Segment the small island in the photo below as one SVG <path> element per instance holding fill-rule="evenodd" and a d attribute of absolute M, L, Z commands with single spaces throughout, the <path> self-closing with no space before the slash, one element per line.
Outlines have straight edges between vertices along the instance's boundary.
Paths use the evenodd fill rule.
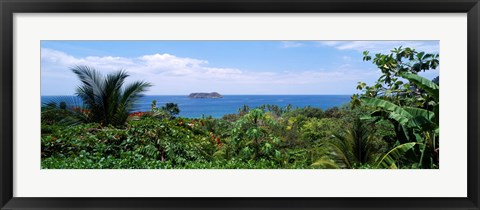
<path fill-rule="evenodd" d="M 188 98 L 222 98 L 224 97 L 220 94 L 216 92 L 213 92 L 209 93 L 193 93 L 189 94 Z"/>

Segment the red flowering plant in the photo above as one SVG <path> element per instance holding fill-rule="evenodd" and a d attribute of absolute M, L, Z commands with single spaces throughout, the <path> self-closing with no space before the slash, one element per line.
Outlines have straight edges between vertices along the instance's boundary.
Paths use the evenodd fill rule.
<path fill-rule="evenodd" d="M 142 119 L 140 118 L 146 114 L 145 112 L 137 111 L 138 112 L 133 112 L 129 114 L 128 119 L 131 120 L 137 120 Z"/>
<path fill-rule="evenodd" d="M 210 135 L 214 143 L 219 147 L 223 146 L 222 145 L 221 139 L 213 134 L 213 132 L 210 132 Z"/>

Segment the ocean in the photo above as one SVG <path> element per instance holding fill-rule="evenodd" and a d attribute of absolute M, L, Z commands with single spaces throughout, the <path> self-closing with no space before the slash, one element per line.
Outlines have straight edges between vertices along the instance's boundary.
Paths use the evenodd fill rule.
<path fill-rule="evenodd" d="M 133 111 L 149 111 L 153 100 L 157 100 L 157 107 L 161 107 L 166 103 L 174 103 L 178 104 L 180 111 L 179 116 L 189 118 L 196 118 L 211 116 L 215 118 L 219 118 L 226 114 L 237 113 L 239 108 L 243 107 L 243 105 L 247 105 L 251 108 L 258 107 L 264 104 L 277 105 L 281 107 L 285 107 L 290 104 L 294 107 L 304 107 L 308 106 L 326 109 L 337 106 L 338 107 L 349 103 L 351 95 L 226 95 L 222 98 L 212 99 L 195 99 L 189 98 L 185 95 L 178 96 L 168 95 L 146 95 L 139 100 Z M 68 98 L 68 96 L 41 96 L 42 103 L 46 103 L 53 100 L 58 102 L 62 101 L 62 98 Z M 66 101 L 72 101 L 67 99 Z"/>

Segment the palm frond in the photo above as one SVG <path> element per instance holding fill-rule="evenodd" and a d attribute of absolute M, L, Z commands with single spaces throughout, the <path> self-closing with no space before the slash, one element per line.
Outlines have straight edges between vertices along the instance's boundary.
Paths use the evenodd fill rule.
<path fill-rule="evenodd" d="M 103 109 L 107 116 L 105 119 L 107 124 L 114 123 L 112 124 L 117 124 L 117 119 L 114 118 L 118 113 L 124 111 L 119 109 L 121 94 L 122 96 L 121 89 L 125 80 L 128 76 L 125 71 L 121 70 L 120 71 L 107 75 L 104 80 L 104 88 L 101 96 L 103 103 Z"/>
<path fill-rule="evenodd" d="M 406 72 L 402 73 L 401 72 L 400 76 L 408 80 L 412 83 L 413 83 L 423 90 L 424 90 L 430 94 L 434 99 L 437 102 L 439 102 L 439 87 L 436 83 L 418 75 Z"/>
<path fill-rule="evenodd" d="M 349 150 L 345 148 L 345 144 L 342 143 L 342 142 L 332 138 L 321 144 L 316 148 L 315 148 L 313 152 L 315 157 L 320 157 L 313 161 L 315 161 L 316 162 L 327 159 L 332 162 L 336 164 L 339 168 L 351 168 L 352 166 L 350 155 L 348 154 Z"/>
<path fill-rule="evenodd" d="M 416 145 L 420 143 L 414 142 L 410 142 L 408 143 L 402 144 L 394 148 L 389 151 L 378 161 L 377 166 L 377 167 L 388 168 L 398 168 L 396 164 L 397 161 L 404 156 L 405 153 L 411 149 Z"/>
<path fill-rule="evenodd" d="M 80 90 L 81 95 L 78 95 L 83 99 L 85 103 L 97 103 L 95 102 L 101 103 L 101 92 L 104 88 L 103 77 L 98 71 L 91 67 L 87 66 L 75 66 L 71 68 L 71 69 L 78 77 L 83 85 L 76 90 Z"/>
<path fill-rule="evenodd" d="M 130 76 L 123 70 L 103 76 L 93 68 L 86 66 L 76 66 L 70 69 L 78 76 L 82 84 L 77 88 L 76 95 L 82 99 L 89 109 L 91 121 L 107 125 L 111 124 L 117 126 L 123 125 L 126 121 L 134 103 L 142 96 L 141 93 L 145 91 L 152 84 L 141 81 L 133 83 L 124 88 L 125 79 Z"/>
<path fill-rule="evenodd" d="M 56 97 L 51 97 L 42 102 L 41 117 L 41 122 L 47 124 L 55 122 L 56 124 L 60 124 L 65 126 L 69 126 L 78 124 L 88 121 L 88 116 L 80 111 L 85 109 L 85 105 L 82 100 L 78 97 L 74 96 L 54 96 Z"/>
<path fill-rule="evenodd" d="M 337 169 L 341 168 L 333 161 L 328 159 L 321 159 L 317 160 L 313 163 L 310 165 L 315 168 L 332 169 Z"/>
<path fill-rule="evenodd" d="M 131 107 L 132 109 L 134 105 L 133 101 L 134 102 L 139 98 L 143 96 L 143 94 L 142 93 L 152 86 L 152 84 L 147 82 L 141 81 L 137 81 L 130 84 L 128 85 L 123 89 L 121 98 L 120 103 L 126 110 L 130 111 Z"/>

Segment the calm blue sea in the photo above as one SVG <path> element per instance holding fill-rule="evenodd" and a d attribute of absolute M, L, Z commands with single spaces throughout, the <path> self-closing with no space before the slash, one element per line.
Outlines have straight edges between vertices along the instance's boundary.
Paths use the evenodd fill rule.
<path fill-rule="evenodd" d="M 157 100 L 157 106 L 160 107 L 167 103 L 177 103 L 180 109 L 180 116 L 190 118 L 198 118 L 203 116 L 211 116 L 217 118 L 219 118 L 226 114 L 235 113 L 244 105 L 247 105 L 251 108 L 257 107 L 266 104 L 276 105 L 284 107 L 290 104 L 294 107 L 304 107 L 308 106 L 317 107 L 324 109 L 330 108 L 336 106 L 342 106 L 350 101 L 350 95 L 226 95 L 222 98 L 214 99 L 193 99 L 183 96 L 148 95 L 141 98 L 136 106 L 134 111 L 149 111 L 153 100 Z M 62 98 L 68 98 L 65 96 L 41 96 L 42 104 L 51 101 L 62 101 Z"/>

